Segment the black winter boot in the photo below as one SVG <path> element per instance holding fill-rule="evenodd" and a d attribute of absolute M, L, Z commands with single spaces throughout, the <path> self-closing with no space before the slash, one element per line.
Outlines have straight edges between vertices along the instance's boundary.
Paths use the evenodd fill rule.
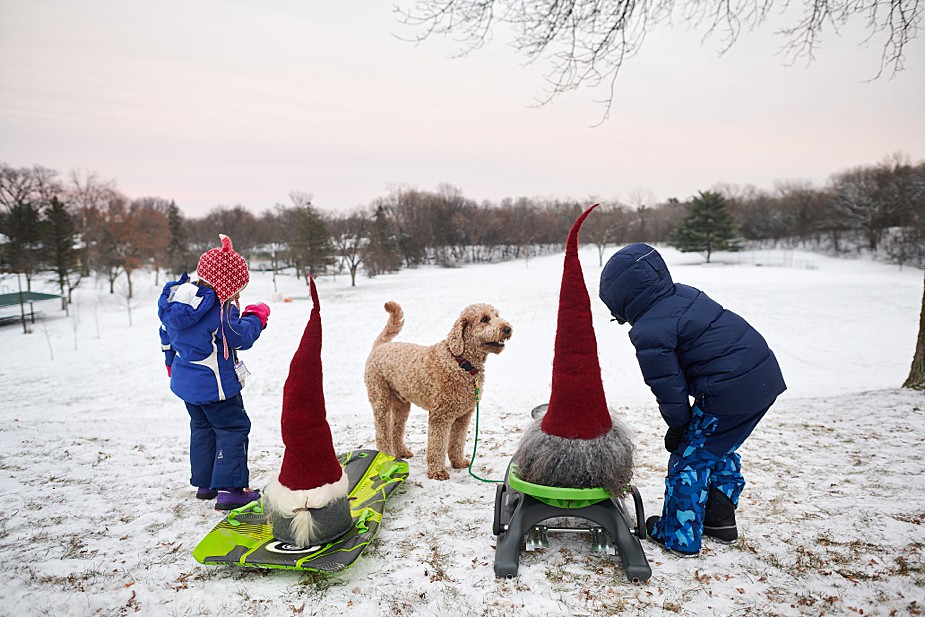
<path fill-rule="evenodd" d="M 722 543 L 730 544 L 736 541 L 738 537 L 738 533 L 735 520 L 735 505 L 721 490 L 710 486 L 704 522 L 703 535 L 708 536 Z"/>

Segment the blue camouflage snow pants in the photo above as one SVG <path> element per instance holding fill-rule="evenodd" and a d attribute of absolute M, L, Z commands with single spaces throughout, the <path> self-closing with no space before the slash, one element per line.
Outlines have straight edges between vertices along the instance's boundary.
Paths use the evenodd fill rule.
<path fill-rule="evenodd" d="M 737 419 L 735 430 L 737 434 L 732 444 L 719 453 L 711 451 L 711 439 L 715 436 L 718 441 L 728 442 L 728 434 L 723 434 L 720 419 L 694 406 L 690 425 L 678 449 L 670 455 L 665 483 L 666 488 L 662 514 L 653 531 L 653 536 L 664 543 L 665 547 L 687 553 L 695 553 L 700 551 L 706 505 L 710 487 L 715 487 L 723 493 L 737 506 L 740 494 L 746 483 L 741 473 L 740 458 L 736 451 L 750 434 L 767 409 L 748 418 Z"/>

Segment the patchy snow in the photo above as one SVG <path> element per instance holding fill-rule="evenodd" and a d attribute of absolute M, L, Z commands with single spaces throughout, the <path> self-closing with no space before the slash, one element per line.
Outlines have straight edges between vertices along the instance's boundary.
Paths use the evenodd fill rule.
<path fill-rule="evenodd" d="M 665 250 L 675 280 L 697 286 L 756 325 L 779 356 L 789 388 L 741 450 L 747 482 L 738 513 L 743 539 L 729 547 L 707 541 L 700 559 L 679 559 L 644 541 L 654 576 L 640 586 L 627 582 L 618 559 L 590 553 L 587 536 L 550 534 L 549 550 L 522 554 L 519 578 L 499 581 L 493 574 L 494 545 L 491 530 L 495 488 L 457 469 L 445 483 L 427 479 L 424 469 L 426 414 L 414 408 L 407 442 L 414 451 L 408 483 L 393 494 L 379 535 L 354 568 L 334 576 L 199 565 L 190 555 L 194 546 L 222 517 L 188 485 L 188 417 L 182 403 L 170 393 L 158 343 L 155 301 L 160 285 L 137 275 L 130 325 L 125 299 L 85 281 L 68 318 L 53 305 L 29 336 L 17 325 L 0 328 L 0 343 L 7 359 L 0 367 L 0 495 L 3 501 L 0 527 L 8 573 L 0 583 L 0 615 L 610 615 L 918 615 L 925 609 L 925 394 L 900 389 L 913 355 L 922 295 L 922 272 L 859 260 L 839 260 L 801 252 L 769 251 L 719 256 L 723 263 L 702 265 L 698 257 Z M 403 305 L 407 324 L 399 339 L 428 344 L 443 339 L 460 309 L 470 302 L 492 302 L 515 328 L 506 352 L 488 359 L 475 472 L 486 478 L 501 478 L 534 406 L 548 399 L 562 256 L 452 269 L 422 268 L 360 281 L 352 289 L 346 276 L 318 280 L 324 331 L 323 359 L 328 416 L 338 451 L 375 445 L 362 374 L 369 345 L 387 320 L 382 303 L 394 299 Z M 311 307 L 304 281 L 281 276 L 278 291 L 292 302 L 272 301 L 273 285 L 268 273 L 255 273 L 243 299 L 271 303 L 270 325 L 253 349 L 242 354 L 252 374 L 243 396 L 253 424 L 250 442 L 251 486 L 262 487 L 277 473 L 282 455 L 279 421 L 283 381 Z M 667 453 L 662 450 L 663 422 L 640 374 L 625 327 L 612 322 L 596 296 L 599 268 L 595 250 L 586 246 L 581 255 L 592 303 L 607 399 L 636 431 L 636 481 L 649 514 L 660 512 Z"/>

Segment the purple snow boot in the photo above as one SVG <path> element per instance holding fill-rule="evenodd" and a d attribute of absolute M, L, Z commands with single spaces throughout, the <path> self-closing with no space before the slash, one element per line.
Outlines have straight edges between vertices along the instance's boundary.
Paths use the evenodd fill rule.
<path fill-rule="evenodd" d="M 239 488 L 232 488 L 234 489 L 219 490 L 215 507 L 216 510 L 232 510 L 244 506 L 253 501 L 259 500 L 261 497 L 259 490 L 254 490 Z"/>
<path fill-rule="evenodd" d="M 216 490 L 209 487 L 198 487 L 196 494 L 196 498 L 202 500 L 210 500 L 216 498 L 218 493 Z"/>

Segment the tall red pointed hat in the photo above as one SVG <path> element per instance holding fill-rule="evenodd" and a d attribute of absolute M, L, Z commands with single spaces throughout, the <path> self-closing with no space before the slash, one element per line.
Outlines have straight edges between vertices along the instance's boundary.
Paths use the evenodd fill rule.
<path fill-rule="evenodd" d="M 284 458 L 278 478 L 280 484 L 293 491 L 309 490 L 338 482 L 344 473 L 334 451 L 332 436 L 326 417 L 321 357 L 322 335 L 319 301 L 314 280 L 310 278 L 310 290 L 313 307 L 299 346 L 291 360 L 289 374 L 284 386 L 281 425 L 282 438 L 285 445 Z"/>
<path fill-rule="evenodd" d="M 590 301 L 578 255 L 578 233 L 583 222 L 599 203 L 586 210 L 574 223 L 568 235 L 559 300 L 559 309 L 554 354 L 550 401 L 540 427 L 544 433 L 570 439 L 594 439 L 610 431 L 612 424 L 604 393 L 595 334 L 593 327 Z"/>

